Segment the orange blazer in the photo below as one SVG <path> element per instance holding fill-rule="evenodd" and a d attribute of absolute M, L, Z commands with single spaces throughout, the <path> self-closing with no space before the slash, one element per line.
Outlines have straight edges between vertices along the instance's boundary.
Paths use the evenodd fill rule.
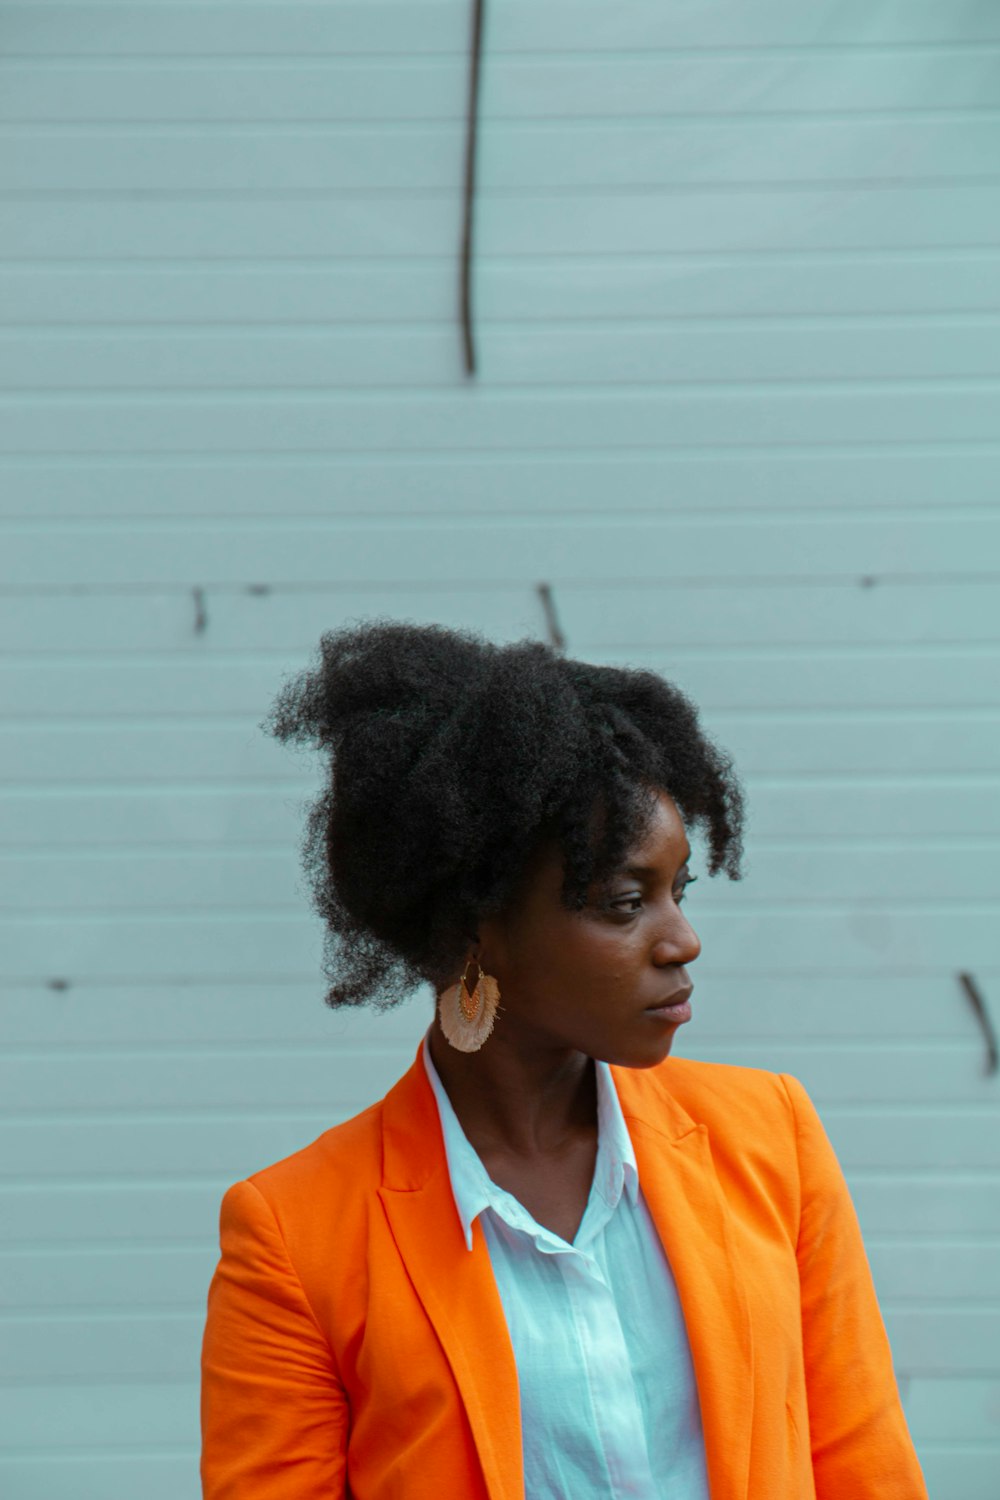
<path fill-rule="evenodd" d="M 453 1200 L 435 1102 L 420 1057 L 384 1099 L 299 1152 L 228 1190 L 221 1211 L 221 1259 L 210 1288 L 203 1354 L 203 1494 L 211 1500 L 524 1500 L 518 1384 L 506 1323 L 479 1223 L 468 1252 Z M 647 1203 L 671 1263 L 687 1325 L 701 1406 L 711 1500 L 926 1500 L 926 1491 L 900 1406 L 890 1354 L 852 1204 L 834 1155 L 805 1091 L 794 1079 L 749 1069 L 670 1059 L 651 1071 L 613 1070 Z"/>

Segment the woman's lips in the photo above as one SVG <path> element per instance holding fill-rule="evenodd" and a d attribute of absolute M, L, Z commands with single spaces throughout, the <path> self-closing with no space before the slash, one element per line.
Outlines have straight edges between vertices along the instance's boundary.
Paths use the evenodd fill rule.
<path fill-rule="evenodd" d="M 692 992 L 692 987 L 684 987 L 667 1000 L 657 1005 L 647 1008 L 645 1013 L 673 1024 L 681 1024 L 691 1019 L 692 1010 L 690 1001 Z"/>

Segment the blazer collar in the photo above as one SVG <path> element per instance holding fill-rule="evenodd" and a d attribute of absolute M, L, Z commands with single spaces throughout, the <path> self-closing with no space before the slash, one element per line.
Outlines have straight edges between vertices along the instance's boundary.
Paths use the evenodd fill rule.
<path fill-rule="evenodd" d="M 732 1220 L 713 1164 L 707 1126 L 690 1117 L 669 1091 L 669 1063 L 654 1072 L 611 1069 L 638 1163 L 641 1189 L 671 1265 L 686 1321 L 701 1408 L 711 1500 L 745 1500 L 748 1484 L 753 1398 L 752 1341 L 748 1306 Z M 522 1448 L 517 1373 L 505 1320 L 480 1223 L 473 1224 L 473 1253 L 468 1252 L 453 1197 L 437 1109 L 420 1055 L 383 1101 L 383 1182 L 379 1193 L 400 1252 L 418 1296 L 442 1344 L 470 1422 L 490 1500 L 523 1500 Z"/>
<path fill-rule="evenodd" d="M 612 1068 L 623 1110 L 636 1151 L 641 1188 L 671 1265 L 686 1323 L 700 1401 L 711 1500 L 744 1500 L 748 1489 L 753 1403 L 753 1347 L 749 1308 L 732 1215 L 721 1188 L 712 1157 L 707 1125 L 692 1118 L 669 1091 L 669 1062 L 652 1072 Z"/>
<path fill-rule="evenodd" d="M 481 1225 L 474 1223 L 472 1252 L 467 1247 L 452 1192 L 438 1112 L 420 1055 L 383 1101 L 383 1181 L 379 1193 L 395 1240 L 417 1295 L 438 1337 L 452 1371 L 480 1459 L 489 1500 L 524 1500 L 519 1388 L 513 1352 Z"/>

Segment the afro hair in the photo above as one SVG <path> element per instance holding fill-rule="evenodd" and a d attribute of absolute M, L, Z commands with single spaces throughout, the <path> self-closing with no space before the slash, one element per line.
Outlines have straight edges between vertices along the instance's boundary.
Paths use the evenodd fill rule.
<path fill-rule="evenodd" d="M 325 787 L 309 812 L 303 853 L 316 907 L 326 924 L 327 1004 L 391 1006 L 426 980 L 439 988 L 461 967 L 480 917 L 503 910 L 542 842 L 556 840 L 564 858 L 563 902 L 569 907 L 582 907 L 589 887 L 616 868 L 642 831 L 659 788 L 671 795 L 686 822 L 705 830 L 709 871 L 739 879 L 743 809 L 741 788 L 728 758 L 702 733 L 695 707 L 679 690 L 652 672 L 594 665 L 566 658 L 532 639 L 503 646 L 445 627 L 378 620 L 323 635 L 319 663 L 284 686 L 265 725 L 279 740 L 318 747 L 329 760 Z"/>

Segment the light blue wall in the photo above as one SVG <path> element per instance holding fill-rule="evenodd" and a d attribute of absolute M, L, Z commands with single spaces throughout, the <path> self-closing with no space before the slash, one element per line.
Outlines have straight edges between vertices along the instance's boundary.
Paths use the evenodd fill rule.
<path fill-rule="evenodd" d="M 477 627 L 501 639 L 545 633 L 538 583 L 548 582 L 573 655 L 655 665 L 689 689 L 748 777 L 752 814 L 748 879 L 695 892 L 704 950 L 689 1053 L 793 1070 L 811 1089 L 849 1172 L 931 1493 L 953 1500 L 995 1500 L 1000 1484 L 1000 1086 L 983 1072 L 983 1041 L 955 974 L 970 969 L 1000 1017 L 1000 505 L 1000 8 L 971 0 L 757 5 L 487 0 L 475 290 L 480 378 L 465 382 L 455 313 L 469 6 L 452 0 L 192 5 L 0 5 L 0 968 L 0 1318 L 0 1491 L 6 1500 L 170 1500 L 196 1493 L 197 1352 L 222 1188 L 375 1098 L 413 1055 L 427 1002 L 381 1018 L 331 1016 L 320 1004 L 319 935 L 301 888 L 295 851 L 314 770 L 266 742 L 256 728 L 285 673 L 303 666 L 321 630 L 373 613 Z"/>

